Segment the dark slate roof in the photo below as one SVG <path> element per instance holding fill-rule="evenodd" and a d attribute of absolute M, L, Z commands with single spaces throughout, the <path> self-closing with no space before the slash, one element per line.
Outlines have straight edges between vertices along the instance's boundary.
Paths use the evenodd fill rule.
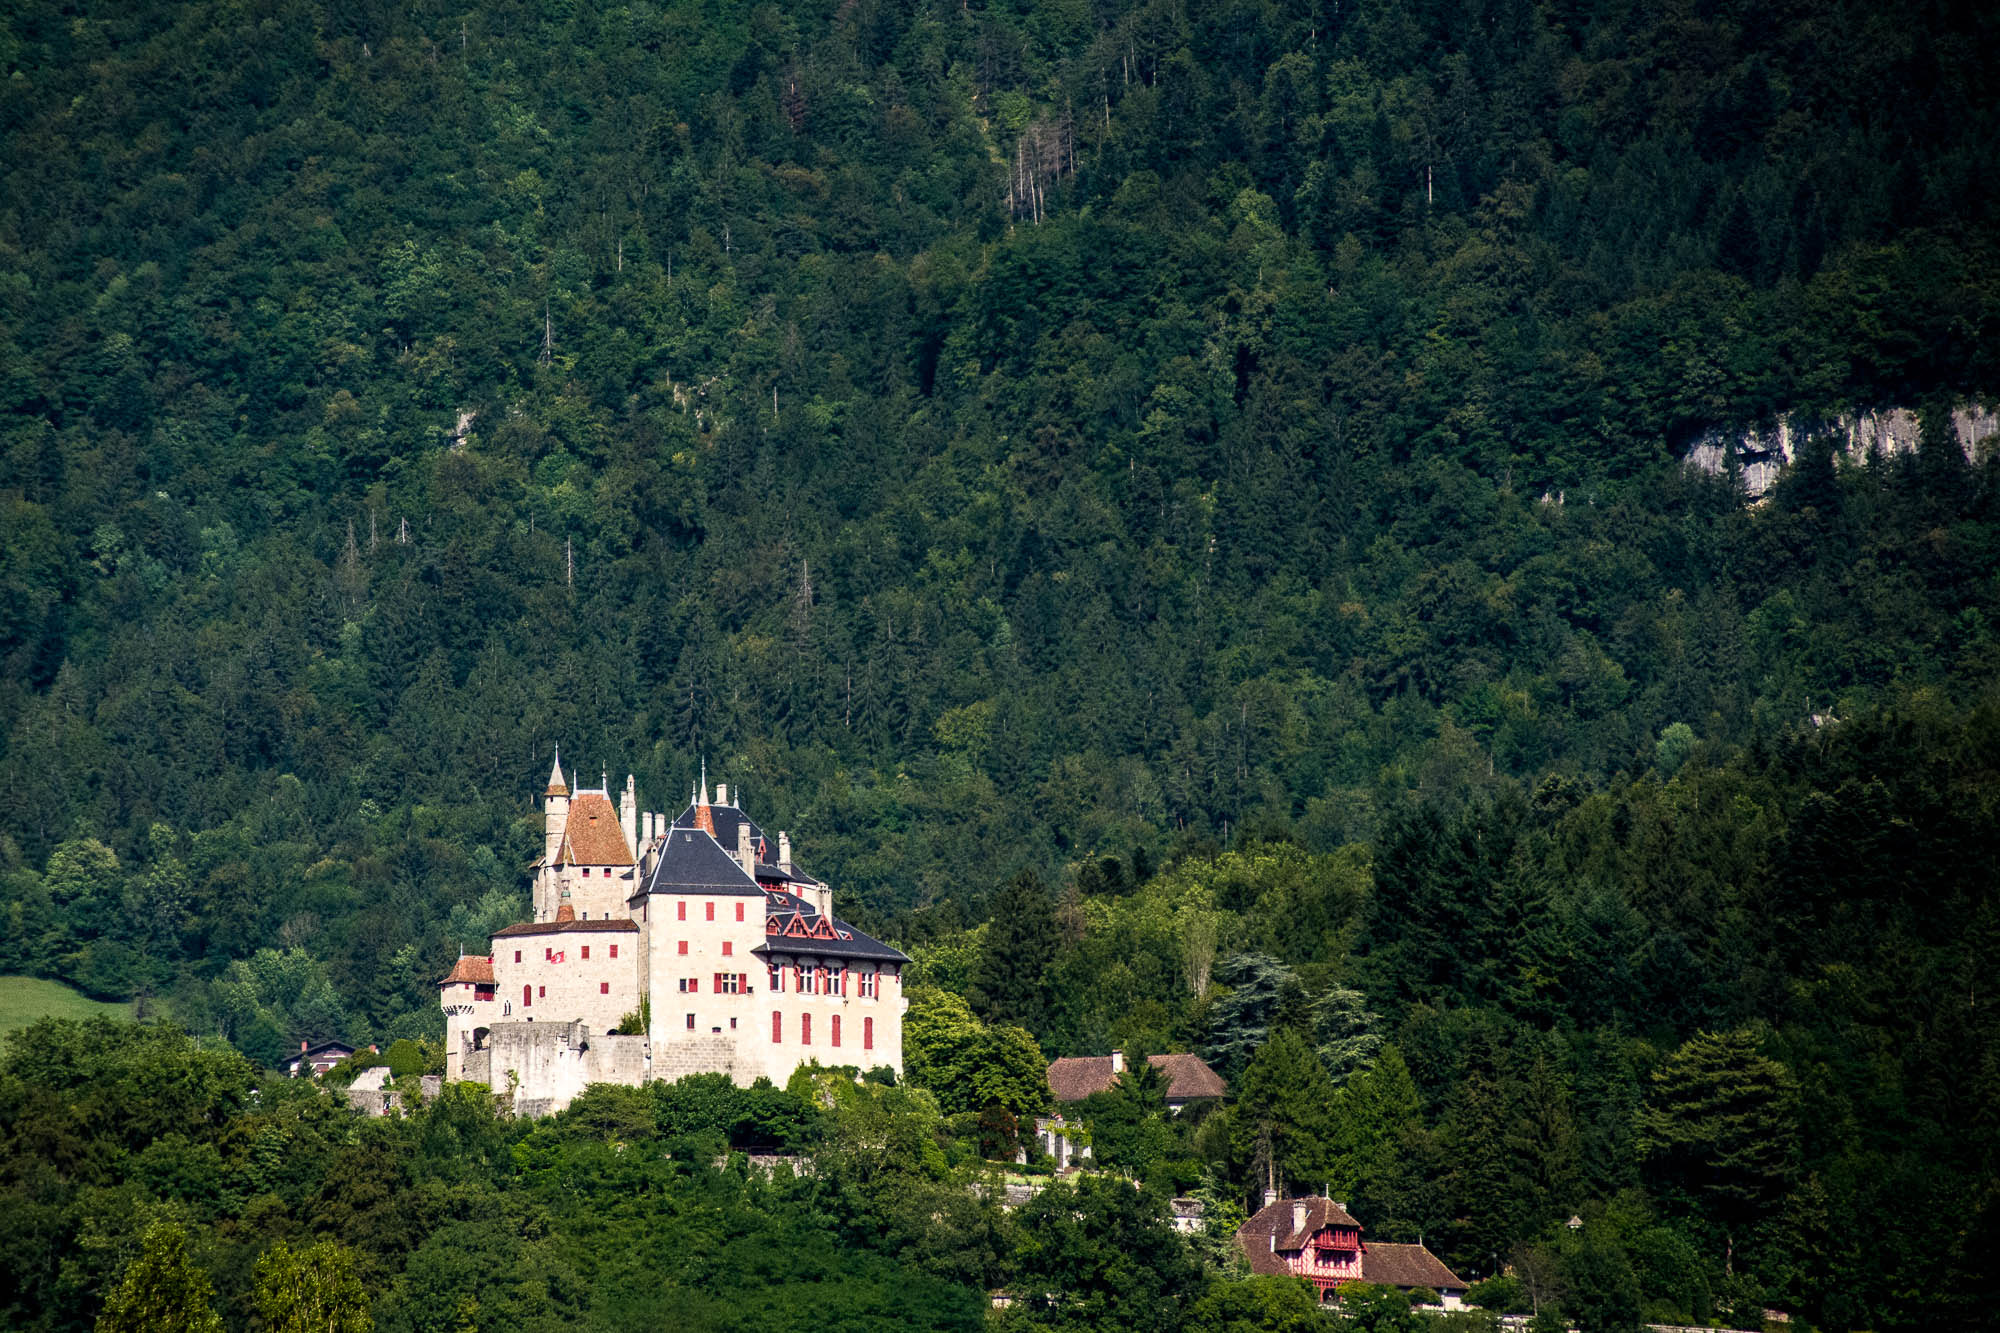
<path fill-rule="evenodd" d="M 539 923 L 521 923 L 510 926 L 494 933 L 493 939 L 555 934 L 637 932 L 638 924 L 630 919 L 601 919 L 597 920 L 563 920 Z"/>
<path fill-rule="evenodd" d="M 775 855 L 778 849 L 775 839 L 765 843 L 763 830 L 740 809 L 733 805 L 711 804 L 708 808 L 714 827 L 714 836 L 718 844 L 732 852 L 738 845 L 738 826 L 748 824 L 753 845 L 759 845 L 759 860 Z M 691 803 L 674 821 L 675 829 L 694 829 L 697 825 L 697 807 Z"/>
<path fill-rule="evenodd" d="M 1369 1283 L 1411 1288 L 1448 1288 L 1464 1290 L 1468 1284 L 1457 1276 L 1423 1245 L 1369 1242 L 1365 1245 L 1362 1260 L 1362 1280 Z"/>
<path fill-rule="evenodd" d="M 806 900 L 785 891 L 767 891 L 766 940 L 762 948 L 765 953 L 784 953 L 907 964 L 908 956 L 835 917 L 822 918 Z"/>
<path fill-rule="evenodd" d="M 1048 1067 L 1047 1078 L 1056 1101 L 1073 1102 L 1110 1089 L 1116 1077 L 1111 1056 L 1059 1058 Z M 1166 1098 L 1175 1101 L 1224 1096 L 1224 1081 L 1197 1056 L 1190 1053 L 1152 1055 L 1148 1061 L 1167 1077 Z"/>
<path fill-rule="evenodd" d="M 675 826 L 661 843 L 658 858 L 636 897 L 656 893 L 702 893 L 720 896 L 762 896 L 763 891 L 722 844 L 702 830 Z"/>

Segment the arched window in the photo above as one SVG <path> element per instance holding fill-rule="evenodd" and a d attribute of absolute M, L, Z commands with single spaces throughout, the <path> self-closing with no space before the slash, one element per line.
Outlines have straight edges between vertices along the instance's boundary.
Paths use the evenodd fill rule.
<path fill-rule="evenodd" d="M 523 989 L 523 1008 L 531 1007 L 533 1000 L 533 988 L 532 984 L 524 984 Z"/>

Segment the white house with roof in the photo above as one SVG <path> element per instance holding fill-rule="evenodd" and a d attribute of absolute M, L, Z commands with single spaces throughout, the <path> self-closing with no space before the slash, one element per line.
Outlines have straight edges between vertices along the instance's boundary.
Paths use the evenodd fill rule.
<path fill-rule="evenodd" d="M 803 1063 L 902 1069 L 903 954 L 833 916 L 831 888 L 795 867 L 788 834 L 772 842 L 718 783 L 711 801 L 705 779 L 680 817 L 640 812 L 630 777 L 615 811 L 607 788 L 570 792 L 558 761 L 545 792 L 545 852 L 533 867 L 534 919 L 496 932 L 488 956 L 463 957 L 439 985 L 447 1022 L 447 1078 L 484 1082 L 526 1115 L 558 1110 L 591 1082 L 637 1083 L 701 1072 L 725 1072 L 743 1086 L 764 1075 L 781 1084 Z M 643 1032 L 611 1033 L 643 1005 L 650 1016 Z"/>

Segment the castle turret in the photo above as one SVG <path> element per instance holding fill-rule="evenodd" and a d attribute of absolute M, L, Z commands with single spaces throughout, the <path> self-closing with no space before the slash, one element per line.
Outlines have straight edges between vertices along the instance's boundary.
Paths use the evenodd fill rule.
<path fill-rule="evenodd" d="M 569 790 L 561 769 L 558 749 L 545 794 L 545 847 L 536 906 L 538 919 L 545 919 L 554 911 L 559 892 L 559 874 L 557 866 L 566 829 L 569 806 Z"/>
<path fill-rule="evenodd" d="M 641 852 L 641 844 L 639 838 L 635 777 L 629 773 L 620 801 L 620 823 L 629 847 L 633 850 L 635 857 Z"/>

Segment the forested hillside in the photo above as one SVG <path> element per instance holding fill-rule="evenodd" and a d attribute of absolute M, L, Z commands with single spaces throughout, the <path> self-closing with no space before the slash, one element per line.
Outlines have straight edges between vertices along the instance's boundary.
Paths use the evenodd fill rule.
<path fill-rule="evenodd" d="M 2000 463 L 1945 438 L 1950 404 L 2000 392 L 1999 14 L 1958 4 L 1279 3 L 338 4 L 17 3 L 0 24 L 0 967 L 143 1003 L 268 1061 L 306 1036 L 429 1036 L 449 959 L 521 913 L 550 751 L 675 810 L 704 759 L 860 921 L 917 952 L 931 1016 L 962 1047 L 1019 1023 L 1051 1054 L 1195 1047 L 1231 1076 L 1244 1101 L 1177 1145 L 1127 1146 L 1133 1171 L 1243 1200 L 1274 1159 L 1295 1183 L 1344 1182 L 1376 1227 L 1480 1273 L 1586 1214 L 1572 1267 L 1666 1315 L 1784 1301 L 1832 1328 L 1974 1327 L 1993 1301 L 2000 1051 L 1987 965 L 2000 939 L 1990 835 L 2000 811 Z M 1928 414 L 1917 453 L 1860 465 L 1813 446 L 1765 504 L 1680 466 L 1675 448 L 1706 427 L 1889 404 Z M 49 1234 L 90 1234 L 56 1191 Z"/>

